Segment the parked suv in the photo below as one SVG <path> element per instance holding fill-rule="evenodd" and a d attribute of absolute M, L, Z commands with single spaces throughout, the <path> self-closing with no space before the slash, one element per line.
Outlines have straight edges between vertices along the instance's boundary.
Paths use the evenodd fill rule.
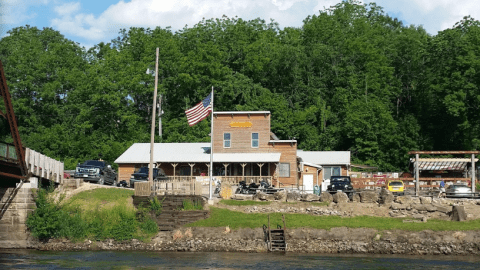
<path fill-rule="evenodd" d="M 353 187 L 351 184 L 351 180 L 349 176 L 331 176 L 330 180 L 330 184 L 327 188 L 327 192 L 331 193 L 332 194 L 337 193 L 337 191 L 341 191 L 347 194 L 347 195 L 350 199 L 353 197 L 354 191 Z"/>
<path fill-rule="evenodd" d="M 81 164 L 79 163 L 76 168 L 74 175 L 75 178 L 79 178 L 89 182 L 93 182 L 97 183 L 101 185 L 106 184 L 116 185 L 117 177 L 115 170 L 109 165 L 104 161 L 98 160 L 88 160 Z"/>
<path fill-rule="evenodd" d="M 140 169 L 131 175 L 130 182 L 130 188 L 134 188 L 135 183 L 148 181 L 149 169 L 148 167 L 141 167 Z M 167 180 L 167 178 L 164 171 L 160 168 L 154 168 L 153 171 L 153 176 L 154 180 Z"/>

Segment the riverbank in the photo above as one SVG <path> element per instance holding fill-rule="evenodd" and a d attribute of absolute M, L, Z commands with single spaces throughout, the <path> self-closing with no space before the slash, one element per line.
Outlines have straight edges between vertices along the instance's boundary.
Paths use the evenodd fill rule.
<path fill-rule="evenodd" d="M 415 255 L 480 255 L 480 231 L 422 231 L 416 232 L 395 230 L 391 231 L 380 231 L 372 229 L 359 228 L 355 229 L 349 228 L 333 228 L 329 230 L 303 228 L 287 230 L 287 251 L 297 253 L 353 254 L 392 254 Z M 112 240 L 96 241 L 87 240 L 75 243 L 68 240 L 52 239 L 45 243 L 32 242 L 30 248 L 48 251 L 101 250 L 127 250 L 201 252 L 268 252 L 264 239 L 263 229 L 246 229 L 230 230 L 226 228 L 209 228 L 195 227 L 182 229 L 171 232 L 161 232 L 147 244 L 136 239 L 129 241 L 116 241 Z"/>
<path fill-rule="evenodd" d="M 210 252 L 245 252 L 258 253 L 267 252 L 267 246 L 262 226 L 270 220 L 272 228 L 280 223 L 282 213 L 286 218 L 286 235 L 287 251 L 296 253 L 355 254 L 454 255 L 480 255 L 480 235 L 478 218 L 480 205 L 474 200 L 452 200 L 433 198 L 424 198 L 398 197 L 390 203 L 333 202 L 281 201 L 265 202 L 225 200 L 216 202 L 210 210 L 210 218 L 197 221 L 172 231 L 155 231 L 148 235 L 142 232 L 143 226 L 128 231 L 129 235 L 124 233 L 126 227 L 115 221 L 118 215 L 98 215 L 104 211 L 108 213 L 119 213 L 110 210 L 122 205 L 132 213 L 134 217 L 127 224 L 138 223 L 139 214 L 145 215 L 144 211 L 135 210 L 130 192 L 119 189 L 100 189 L 94 192 L 89 190 L 78 193 L 64 202 L 63 210 L 73 209 L 85 223 L 78 237 L 71 233 L 64 237 L 55 237 L 45 242 L 29 239 L 28 248 L 50 251 L 98 250 L 159 251 Z M 466 222 L 451 222 L 453 205 L 462 206 L 465 210 Z M 78 227 L 71 224 L 69 228 L 59 227 L 68 232 Z M 98 222 L 88 221 L 94 217 L 98 218 Z M 74 241 L 68 239 L 88 239 Z"/>

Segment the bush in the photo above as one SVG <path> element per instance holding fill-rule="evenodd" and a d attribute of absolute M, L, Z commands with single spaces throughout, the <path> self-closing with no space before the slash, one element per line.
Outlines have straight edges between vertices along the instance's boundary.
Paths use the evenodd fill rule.
<path fill-rule="evenodd" d="M 67 230 L 64 228 L 66 221 L 67 223 L 70 217 L 64 210 L 63 212 L 58 202 L 56 204 L 53 199 L 49 198 L 48 194 L 53 190 L 53 186 L 48 187 L 50 188 L 45 189 L 41 187 L 37 190 L 35 201 L 37 209 L 27 217 L 26 225 L 30 230 L 33 236 L 41 240 L 47 240 L 51 238 L 60 237 L 62 233 Z"/>
<path fill-rule="evenodd" d="M 150 210 L 154 212 L 157 216 L 161 214 L 163 207 L 163 202 L 165 199 L 165 198 L 161 201 L 158 200 L 158 197 L 155 196 L 154 198 L 149 200 L 150 202 Z"/>

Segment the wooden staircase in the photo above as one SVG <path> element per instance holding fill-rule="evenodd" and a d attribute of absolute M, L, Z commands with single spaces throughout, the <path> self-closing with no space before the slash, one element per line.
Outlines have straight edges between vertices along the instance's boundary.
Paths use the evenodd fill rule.
<path fill-rule="evenodd" d="M 286 237 L 286 232 L 285 234 L 286 228 L 285 218 L 282 214 L 283 224 L 283 228 L 279 225 L 278 224 L 276 229 L 271 229 L 270 224 L 270 214 L 268 217 L 268 227 L 264 225 L 264 231 L 268 249 L 271 252 L 286 252 L 287 250 Z"/>

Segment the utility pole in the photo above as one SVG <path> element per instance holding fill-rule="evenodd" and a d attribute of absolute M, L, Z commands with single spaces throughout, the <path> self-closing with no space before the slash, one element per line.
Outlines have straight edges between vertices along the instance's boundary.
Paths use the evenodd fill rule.
<path fill-rule="evenodd" d="M 151 188 L 153 185 L 153 167 L 154 145 L 154 136 L 155 126 L 156 104 L 157 97 L 158 77 L 158 65 L 159 53 L 159 49 L 157 46 L 156 50 L 156 54 L 155 75 L 155 80 L 154 93 L 153 102 L 152 113 L 151 132 L 150 153 L 149 175 L 149 181 Z"/>

